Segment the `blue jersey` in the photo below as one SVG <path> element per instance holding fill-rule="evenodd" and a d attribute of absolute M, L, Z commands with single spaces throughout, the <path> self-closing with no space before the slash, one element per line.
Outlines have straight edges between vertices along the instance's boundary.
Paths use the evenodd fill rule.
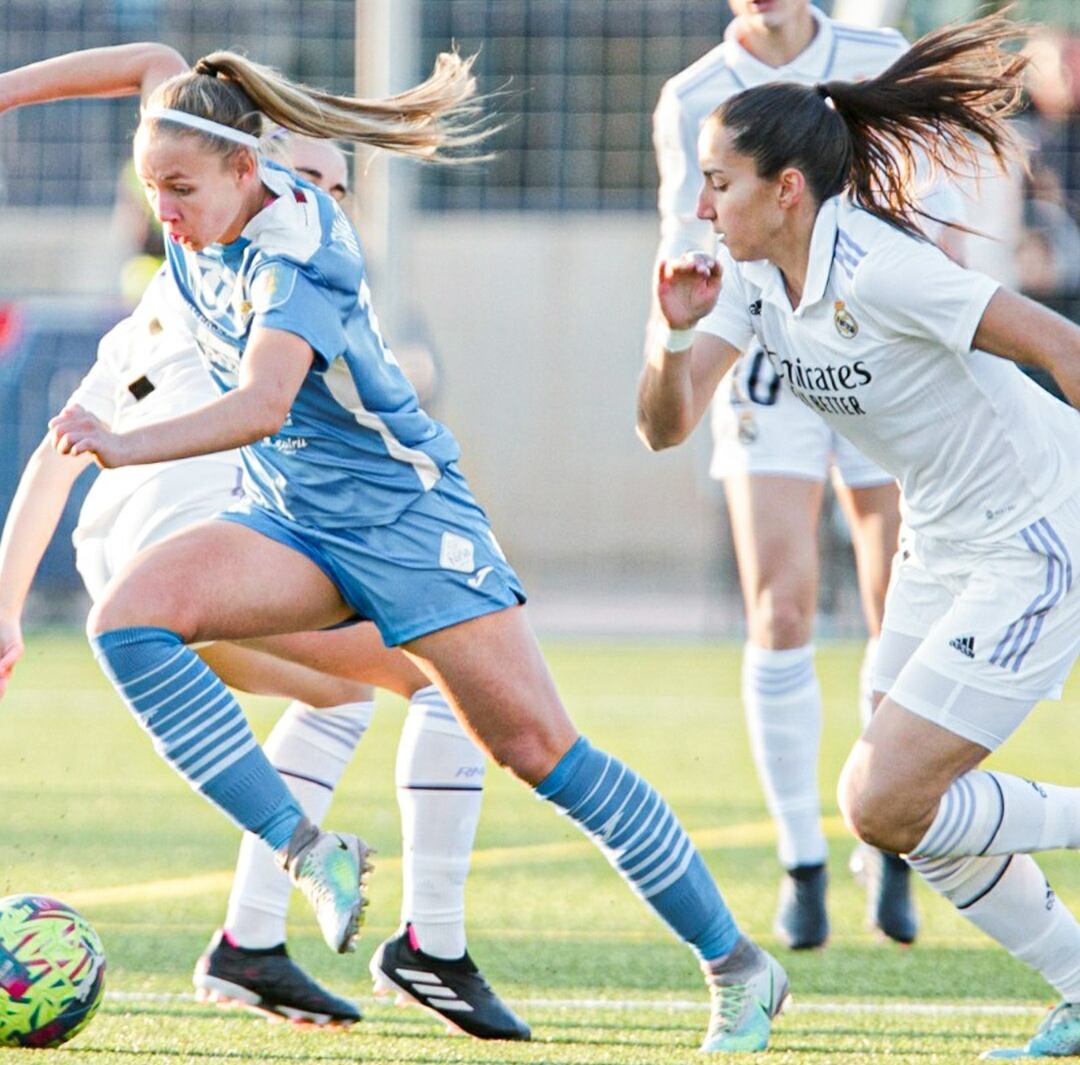
<path fill-rule="evenodd" d="M 221 391 L 237 387 L 241 361 L 251 329 L 256 325 L 287 331 L 303 338 L 313 349 L 315 358 L 280 432 L 243 448 L 247 493 L 255 503 L 303 524 L 330 529 L 387 524 L 436 483 L 460 452 L 450 431 L 421 411 L 414 391 L 382 338 L 370 300 L 363 258 L 355 230 L 333 199 L 274 163 L 261 163 L 263 182 L 277 197 L 248 223 L 237 240 L 194 252 L 168 241 L 168 262 L 181 292 L 198 316 L 197 345 Z"/>

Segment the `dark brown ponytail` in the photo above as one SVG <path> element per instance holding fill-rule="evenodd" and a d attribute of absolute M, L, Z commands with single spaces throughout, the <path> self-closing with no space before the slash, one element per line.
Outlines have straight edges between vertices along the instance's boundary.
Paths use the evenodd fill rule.
<path fill-rule="evenodd" d="M 772 178 L 789 165 L 802 170 L 818 203 L 848 187 L 857 203 L 905 231 L 921 235 L 919 219 L 929 217 L 919 206 L 913 179 L 919 155 L 924 156 L 935 170 L 956 176 L 978 173 L 980 139 L 1001 167 L 1022 153 L 1004 120 L 1021 107 L 1021 75 L 1028 59 L 1005 51 L 1004 45 L 1022 35 L 1015 24 L 996 14 L 970 23 L 950 26 L 924 36 L 882 74 L 861 82 L 830 81 L 811 87 L 775 84 L 750 89 L 730 99 L 710 117 L 732 132 L 735 149 L 755 159 L 758 175 Z"/>

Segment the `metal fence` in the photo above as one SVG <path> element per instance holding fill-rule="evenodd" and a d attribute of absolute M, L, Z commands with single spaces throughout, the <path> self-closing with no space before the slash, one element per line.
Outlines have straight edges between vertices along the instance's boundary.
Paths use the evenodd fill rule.
<path fill-rule="evenodd" d="M 0 5 L 0 69 L 7 69 L 72 50 L 147 40 L 169 44 L 190 60 L 222 47 L 240 50 L 293 76 L 335 91 L 350 92 L 353 84 L 355 0 L 248 0 L 231 4 L 207 0 L 4 0 Z M 0 202 L 13 207 L 108 207 L 114 200 L 118 170 L 129 156 L 131 135 L 136 123 L 136 109 L 131 99 L 65 102 L 13 112 L 0 125 Z"/>
<path fill-rule="evenodd" d="M 722 0 L 452 0 L 448 3 L 420 3 L 421 64 L 425 70 L 451 39 L 466 53 L 480 51 L 476 67 L 484 90 L 502 93 L 497 106 L 506 128 L 492 142 L 498 158 L 482 167 L 430 170 L 422 177 L 421 206 L 426 209 L 504 209 L 536 211 L 617 209 L 650 210 L 655 206 L 656 175 L 648 120 L 664 80 L 717 45 L 731 16 Z"/>

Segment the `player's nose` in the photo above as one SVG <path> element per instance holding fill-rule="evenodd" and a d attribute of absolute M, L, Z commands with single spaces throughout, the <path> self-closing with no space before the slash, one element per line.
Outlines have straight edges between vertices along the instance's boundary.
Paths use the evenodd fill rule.
<path fill-rule="evenodd" d="M 713 208 L 707 185 L 703 185 L 699 193 L 697 204 L 696 214 L 699 219 L 707 221 L 712 221 L 715 217 L 715 212 Z"/>
<path fill-rule="evenodd" d="M 171 197 L 165 194 L 158 195 L 155 211 L 158 221 L 163 224 L 171 223 L 179 220 L 179 213 L 176 201 Z"/>

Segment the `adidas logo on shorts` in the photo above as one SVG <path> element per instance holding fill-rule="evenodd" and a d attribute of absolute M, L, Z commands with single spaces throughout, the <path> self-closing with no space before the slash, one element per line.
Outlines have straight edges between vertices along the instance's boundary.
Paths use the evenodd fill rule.
<path fill-rule="evenodd" d="M 957 637 L 949 641 L 949 646 L 953 648 L 970 659 L 974 659 L 974 652 L 975 640 L 974 636 L 967 636 L 963 637 Z"/>

